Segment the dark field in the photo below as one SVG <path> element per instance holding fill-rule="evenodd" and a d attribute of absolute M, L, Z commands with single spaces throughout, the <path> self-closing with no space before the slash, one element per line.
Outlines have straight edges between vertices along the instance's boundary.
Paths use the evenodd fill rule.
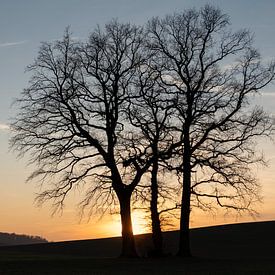
<path fill-rule="evenodd" d="M 138 252 L 143 257 L 139 259 L 124 259 L 118 258 L 120 250 L 120 238 L 114 238 L 95 240 L 76 241 L 28 245 L 4 247 L 0 247 L 0 274 L 123 274 L 275 274 L 275 222 L 264 222 L 229 225 L 196 229 L 191 230 L 192 249 L 194 257 L 190 259 L 183 259 L 172 256 L 176 253 L 178 232 L 164 232 L 165 248 L 168 256 L 157 259 L 148 258 L 147 253 L 151 248 L 150 235 L 137 235 Z"/>

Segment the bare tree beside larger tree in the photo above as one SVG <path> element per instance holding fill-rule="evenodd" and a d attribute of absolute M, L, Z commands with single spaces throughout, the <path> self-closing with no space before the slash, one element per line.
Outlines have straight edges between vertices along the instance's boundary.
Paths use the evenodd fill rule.
<path fill-rule="evenodd" d="M 161 226 L 160 205 L 165 205 L 166 201 L 170 201 L 174 199 L 174 195 L 168 193 L 173 192 L 169 184 L 161 184 L 159 177 L 160 172 L 163 171 L 162 159 L 166 157 L 168 151 L 170 151 L 178 139 L 172 135 L 171 122 L 174 104 L 167 91 L 159 81 L 159 73 L 152 69 L 150 64 L 153 57 L 149 52 L 150 59 L 140 69 L 137 80 L 137 89 L 140 92 L 138 96 L 132 97 L 129 103 L 128 116 L 131 125 L 141 130 L 141 138 L 144 148 L 147 148 L 146 159 L 151 162 L 151 166 L 149 170 L 150 174 L 150 179 L 146 179 L 148 182 L 136 190 L 140 194 L 144 201 L 149 201 L 150 205 L 149 207 L 150 211 L 152 236 L 154 246 L 154 250 L 149 253 L 155 256 L 159 256 L 163 255 L 163 243 Z"/>
<path fill-rule="evenodd" d="M 167 16 L 163 19 L 155 18 L 150 21 L 148 26 L 151 40 L 151 49 L 159 58 L 155 58 L 155 65 L 160 75 L 161 81 L 174 96 L 178 121 L 181 125 L 177 130 L 182 132 L 182 149 L 176 160 L 177 165 L 169 166 L 182 175 L 182 195 L 180 229 L 180 238 L 178 256 L 190 256 L 189 223 L 191 207 L 191 201 L 196 200 L 196 204 L 201 207 L 211 207 L 213 202 L 222 207 L 243 211 L 251 209 L 253 202 L 259 200 L 259 186 L 252 172 L 253 165 L 263 162 L 263 158 L 255 153 L 255 139 L 260 136 L 268 136 L 272 130 L 272 124 L 270 118 L 259 107 L 251 108 L 250 103 L 250 97 L 258 92 L 274 79 L 274 62 L 266 66 L 262 65 L 259 53 L 253 48 L 251 35 L 245 29 L 234 33 L 229 28 L 229 18 L 218 9 L 207 5 L 199 10 L 193 9 Z"/>
<path fill-rule="evenodd" d="M 136 72 L 144 61 L 141 46 L 144 36 L 142 29 L 128 24 L 120 24 L 114 20 L 102 29 L 98 28 L 91 34 L 88 43 L 80 44 L 73 41 L 67 30 L 65 34 L 63 40 L 52 43 L 43 43 L 34 64 L 28 67 L 32 75 L 29 87 L 22 93 L 22 98 L 17 101 L 20 107 L 20 112 L 13 124 L 14 134 L 12 141 L 12 147 L 23 155 L 31 151 L 31 161 L 38 167 L 29 178 L 40 179 L 47 189 L 37 196 L 38 202 L 42 203 L 48 200 L 53 200 L 54 211 L 62 208 L 67 194 L 73 189 L 83 184 L 88 185 L 87 192 L 85 198 L 81 203 L 83 207 L 100 207 L 107 206 L 117 199 L 119 203 L 122 228 L 122 256 L 136 256 L 136 252 L 131 219 L 131 195 L 151 163 L 139 161 L 142 157 L 139 151 L 139 160 L 135 158 L 134 149 L 122 155 L 121 150 L 124 145 L 123 133 L 128 132 L 125 122 L 125 109 L 133 92 L 133 80 L 136 76 Z M 128 169 L 124 164 L 128 158 L 131 159 Z"/>

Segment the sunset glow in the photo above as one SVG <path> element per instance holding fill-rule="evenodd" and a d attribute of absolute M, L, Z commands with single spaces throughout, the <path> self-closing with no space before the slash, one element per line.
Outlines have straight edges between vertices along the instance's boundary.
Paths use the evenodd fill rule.
<path fill-rule="evenodd" d="M 133 231 L 135 235 L 142 234 L 150 232 L 150 228 L 146 219 L 145 215 L 142 211 L 136 210 L 132 213 L 132 221 Z M 105 234 L 109 236 L 120 236 L 121 234 L 121 225 L 120 216 L 118 215 L 112 215 L 109 220 L 104 227 Z"/>
<path fill-rule="evenodd" d="M 132 221 L 133 219 L 133 230 L 134 234 L 141 234 L 148 233 L 150 230 L 150 226 L 149 228 L 148 222 L 145 217 L 143 212 L 139 211 L 134 211 L 132 217 L 133 215 Z"/>

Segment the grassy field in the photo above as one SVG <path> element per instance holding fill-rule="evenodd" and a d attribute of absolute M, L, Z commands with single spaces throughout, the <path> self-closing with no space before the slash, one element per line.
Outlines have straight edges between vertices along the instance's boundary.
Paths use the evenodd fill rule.
<path fill-rule="evenodd" d="M 139 252 L 143 257 L 139 259 L 124 259 L 118 258 L 120 247 L 120 238 L 114 238 L 95 240 L 75 241 L 7 247 L 0 247 L 0 274 L 106 274 L 275 274 L 275 222 L 263 222 L 259 223 L 241 224 L 195 229 L 191 232 L 193 259 L 183 259 L 172 256 L 176 251 L 178 232 L 166 232 L 164 236 L 166 252 L 172 255 L 158 259 L 151 259 L 145 256 L 151 246 L 149 234 L 137 236 L 137 243 Z"/>

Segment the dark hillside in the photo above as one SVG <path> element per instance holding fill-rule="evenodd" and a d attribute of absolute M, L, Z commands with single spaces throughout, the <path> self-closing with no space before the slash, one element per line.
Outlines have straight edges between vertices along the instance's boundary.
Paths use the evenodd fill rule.
<path fill-rule="evenodd" d="M 52 275 L 101 274 L 124 275 L 179 274 L 198 275 L 207 274 L 226 275 L 237 274 L 248 275 L 275 274 L 275 221 L 270 222 L 263 222 L 227 225 L 200 228 L 191 230 L 192 251 L 195 257 L 191 258 L 168 257 L 158 258 L 145 258 L 152 246 L 149 234 L 136 236 L 139 254 L 145 256 L 144 258 L 132 259 L 118 258 L 120 252 L 121 238 L 113 238 L 49 243 L 0 247 L 0 274 L 15 274 Z M 165 249 L 168 254 L 175 254 L 177 250 L 178 231 L 164 232 Z"/>
<path fill-rule="evenodd" d="M 191 232 L 191 248 L 194 256 L 206 258 L 236 259 L 271 258 L 275 260 L 275 221 L 270 221 L 266 222 L 262 222 L 244 223 L 224 225 L 200 228 L 192 229 Z M 178 231 L 164 232 L 164 243 L 166 252 L 173 254 L 177 253 L 177 244 L 179 236 Z M 150 241 L 142 241 L 143 236 L 139 236 L 138 239 L 140 245 L 140 249 L 145 253 L 147 243 L 147 248 Z"/>
<path fill-rule="evenodd" d="M 275 221 L 260 222 L 236 224 L 199 228 L 191 230 L 191 245 L 194 256 L 206 258 L 233 259 L 247 259 L 260 258 L 275 259 Z M 84 256 L 97 258 L 106 257 L 115 257 L 119 255 L 120 249 L 120 237 L 100 239 L 59 242 L 38 244 L 0 247 L 0 253 L 4 251 L 16 251 L 39 254 L 53 254 L 77 256 Z M 168 254 L 175 254 L 177 250 L 178 231 L 164 232 L 164 239 L 165 249 Z M 151 239 L 149 234 L 135 236 L 136 238 L 139 254 L 146 257 L 152 246 Z"/>

